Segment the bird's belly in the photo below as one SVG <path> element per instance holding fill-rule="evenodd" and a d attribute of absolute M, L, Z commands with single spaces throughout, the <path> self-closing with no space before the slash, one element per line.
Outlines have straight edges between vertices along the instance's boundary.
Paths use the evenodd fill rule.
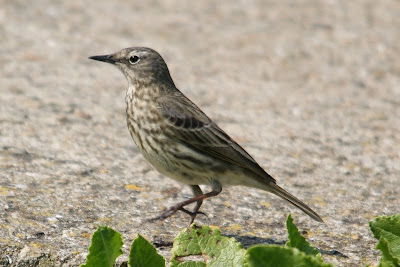
<path fill-rule="evenodd" d="M 208 185 L 210 181 L 214 177 L 213 173 L 209 171 L 209 167 L 216 164 L 210 159 L 189 149 L 178 142 L 169 139 L 162 135 L 155 137 L 150 134 L 146 131 L 128 122 L 128 127 L 132 137 L 142 155 L 146 158 L 146 160 L 162 174 L 182 183 L 192 185 L 197 185 L 201 184 Z"/>
<path fill-rule="evenodd" d="M 184 147 L 179 148 L 180 145 L 177 145 L 172 152 L 166 148 L 166 151 L 156 153 L 152 152 L 143 152 L 144 157 L 161 173 L 177 181 L 185 184 L 194 185 L 199 185 L 201 184 L 208 185 L 213 175 L 207 171 L 207 165 L 211 165 L 212 163 L 206 160 L 202 160 L 192 155 L 190 156 L 187 155 L 187 151 L 184 151 Z M 193 157 L 196 158 L 196 162 L 193 162 Z"/>

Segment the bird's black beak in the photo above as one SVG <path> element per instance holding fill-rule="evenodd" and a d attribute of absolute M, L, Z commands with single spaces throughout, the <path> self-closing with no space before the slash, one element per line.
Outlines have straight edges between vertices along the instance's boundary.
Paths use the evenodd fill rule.
<path fill-rule="evenodd" d="M 116 62 L 116 61 L 113 55 L 101 55 L 97 56 L 93 56 L 89 57 L 89 59 L 105 62 L 113 64 L 117 63 Z"/>

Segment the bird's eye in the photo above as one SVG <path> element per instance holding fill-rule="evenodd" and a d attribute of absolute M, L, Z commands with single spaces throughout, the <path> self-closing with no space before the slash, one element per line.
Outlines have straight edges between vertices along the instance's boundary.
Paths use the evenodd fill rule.
<path fill-rule="evenodd" d="M 140 60 L 140 58 L 139 57 L 135 55 L 136 56 L 132 56 L 129 58 L 129 62 L 132 64 L 135 64 L 139 62 Z"/>

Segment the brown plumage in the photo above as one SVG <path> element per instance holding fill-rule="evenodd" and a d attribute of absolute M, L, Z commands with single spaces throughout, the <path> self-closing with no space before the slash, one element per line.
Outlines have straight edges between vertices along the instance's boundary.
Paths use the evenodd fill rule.
<path fill-rule="evenodd" d="M 177 89 L 169 73 L 168 67 L 160 55 L 150 48 L 138 47 L 124 49 L 111 55 L 89 57 L 92 59 L 106 62 L 116 65 L 123 73 L 128 81 L 128 89 L 126 95 L 127 126 L 133 139 L 144 157 L 161 173 L 171 178 L 190 186 L 195 196 L 170 208 L 157 218 L 165 218 L 180 210 L 191 215 L 191 224 L 194 220 L 204 199 L 210 197 L 218 195 L 224 186 L 233 185 L 248 186 L 270 192 L 288 201 L 317 221 L 322 222 L 321 217 L 304 203 L 277 185 L 276 180 L 272 177 L 238 144 L 221 129 L 192 102 Z M 204 194 L 198 185 L 210 185 L 213 190 L 208 193 Z M 185 209 L 185 206 L 194 202 L 198 203 L 192 212 Z"/>

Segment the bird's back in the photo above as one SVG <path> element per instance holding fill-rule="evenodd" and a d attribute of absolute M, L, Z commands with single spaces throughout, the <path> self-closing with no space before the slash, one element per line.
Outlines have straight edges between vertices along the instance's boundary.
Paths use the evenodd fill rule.
<path fill-rule="evenodd" d="M 130 98 L 129 88 L 127 95 L 127 118 L 129 130 L 140 151 L 159 172 L 185 183 L 209 184 L 205 177 L 218 176 L 227 185 L 238 185 L 249 182 L 244 180 L 251 177 L 269 182 L 276 181 L 264 171 L 249 154 L 222 130 L 192 102 L 177 89 L 173 86 L 165 87 L 150 86 L 146 88 L 137 88 Z"/>

